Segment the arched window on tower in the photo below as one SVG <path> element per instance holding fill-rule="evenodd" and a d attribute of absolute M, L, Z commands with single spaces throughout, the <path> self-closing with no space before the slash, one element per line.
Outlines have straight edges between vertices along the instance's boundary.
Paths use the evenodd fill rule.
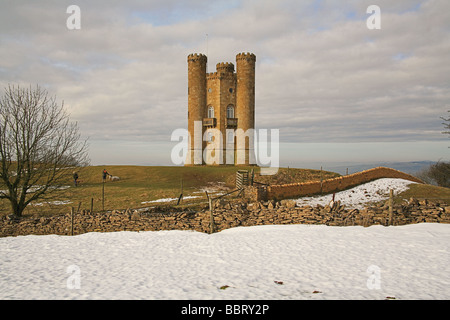
<path fill-rule="evenodd" d="M 208 109 L 208 118 L 214 118 L 214 108 L 213 106 L 209 106 Z"/>
<path fill-rule="evenodd" d="M 227 118 L 234 118 L 234 107 L 231 105 L 230 104 L 227 108 Z"/>
<path fill-rule="evenodd" d="M 209 131 L 207 131 L 207 142 L 213 142 L 213 132 Z"/>
<path fill-rule="evenodd" d="M 234 130 L 227 130 L 227 139 L 226 143 L 229 144 L 234 144 L 234 136 L 235 138 Z"/>

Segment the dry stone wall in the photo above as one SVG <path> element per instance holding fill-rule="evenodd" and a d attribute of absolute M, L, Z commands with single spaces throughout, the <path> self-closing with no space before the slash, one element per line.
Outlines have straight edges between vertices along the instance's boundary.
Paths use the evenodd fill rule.
<path fill-rule="evenodd" d="M 215 232 L 234 227 L 243 226 L 297 224 L 320 224 L 332 226 L 341 226 L 400 225 L 428 222 L 433 223 L 450 223 L 450 207 L 445 203 L 411 199 L 408 203 L 393 206 L 393 212 L 392 221 L 389 221 L 389 209 L 387 203 L 365 208 L 361 210 L 346 208 L 338 202 L 325 206 L 307 206 L 297 207 L 295 201 L 290 200 L 254 202 L 233 202 L 217 201 L 214 206 L 213 215 Z M 197 211 L 165 212 L 140 212 L 136 210 L 115 211 L 106 213 L 92 213 L 85 211 L 73 215 L 73 234 L 77 235 L 89 232 L 144 231 L 175 230 L 190 230 L 209 233 L 211 229 L 211 214 L 207 208 Z M 17 220 L 7 216 L 0 218 L 0 236 L 37 235 L 55 234 L 60 235 L 72 235 L 72 219 L 71 214 L 50 217 L 26 217 Z"/>
<path fill-rule="evenodd" d="M 265 188 L 265 191 L 254 191 L 254 197 L 260 197 L 253 200 L 266 200 L 270 199 L 277 200 L 286 199 L 304 196 L 308 196 L 322 193 L 327 194 L 340 191 L 381 178 L 399 178 L 408 180 L 419 183 L 424 183 L 421 180 L 413 176 L 394 169 L 382 167 L 375 168 L 352 174 L 335 178 L 327 179 L 322 181 L 315 181 L 303 183 L 297 183 L 278 185 L 272 185 Z"/>

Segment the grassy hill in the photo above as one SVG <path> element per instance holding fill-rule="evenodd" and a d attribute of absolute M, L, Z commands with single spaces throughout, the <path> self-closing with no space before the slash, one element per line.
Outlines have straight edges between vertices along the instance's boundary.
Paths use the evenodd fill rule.
<path fill-rule="evenodd" d="M 54 193 L 49 199 L 39 200 L 25 210 L 25 215 L 49 215 L 59 213 L 70 212 L 70 207 L 78 208 L 81 202 L 81 209 L 90 209 L 91 199 L 94 199 L 94 210 L 98 211 L 103 209 L 103 186 L 105 196 L 104 205 L 105 210 L 147 207 L 157 204 L 148 202 L 154 200 L 168 198 L 178 198 L 181 192 L 181 187 L 183 183 L 183 195 L 199 197 L 192 201 L 204 201 L 205 197 L 204 188 L 214 191 L 215 186 L 232 191 L 235 187 L 235 179 L 237 170 L 255 170 L 255 181 L 268 184 L 298 182 L 316 180 L 322 175 L 324 179 L 340 176 L 336 173 L 317 170 L 286 168 L 280 168 L 278 174 L 271 176 L 259 176 L 259 167 L 244 167 L 222 166 L 218 167 L 204 166 L 187 167 L 161 166 L 90 166 L 78 171 L 81 184 L 74 188 L 71 175 L 67 177 L 67 188 Z M 112 175 L 120 177 L 120 181 L 108 181 L 103 185 L 102 178 L 102 172 L 104 168 Z M 10 214 L 9 201 L 0 200 L 0 215 Z"/>
<path fill-rule="evenodd" d="M 450 188 L 445 188 L 427 184 L 411 184 L 409 189 L 403 192 L 396 197 L 395 202 L 400 203 L 403 199 L 407 199 L 414 198 L 419 199 L 438 200 L 446 202 L 448 204 L 450 204 Z"/>
<path fill-rule="evenodd" d="M 104 210 L 148 207 L 163 204 L 151 202 L 155 200 L 168 198 L 175 199 L 179 197 L 182 183 L 184 197 L 196 197 L 191 199 L 184 199 L 183 204 L 206 201 L 204 189 L 210 193 L 231 191 L 235 189 L 235 179 L 237 170 L 255 170 L 255 181 L 268 184 L 278 184 L 319 180 L 322 174 L 323 179 L 337 177 L 338 173 L 317 170 L 288 168 L 280 168 L 277 174 L 272 176 L 259 176 L 259 167 L 241 167 L 223 166 L 219 167 L 199 166 L 194 167 L 134 166 L 92 166 L 81 169 L 79 173 L 81 184 L 74 188 L 71 175 L 67 177 L 67 188 L 54 193 L 50 198 L 36 201 L 25 210 L 25 215 L 50 215 L 70 212 L 70 207 L 89 209 L 93 198 L 95 211 L 101 211 L 103 206 L 103 186 L 104 188 Z M 420 184 L 412 184 L 410 189 L 396 196 L 396 202 L 411 198 L 441 199 L 450 204 L 450 189 Z M 120 177 L 120 181 L 108 181 L 103 185 L 102 178 L 102 172 L 105 167 L 111 175 Z M 9 202 L 0 199 L 0 216 L 11 213 Z M 172 200 L 171 205 L 177 202 Z"/>

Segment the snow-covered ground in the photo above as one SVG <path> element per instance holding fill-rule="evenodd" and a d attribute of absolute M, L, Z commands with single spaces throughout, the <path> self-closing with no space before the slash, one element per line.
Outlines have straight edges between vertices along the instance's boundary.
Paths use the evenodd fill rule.
<path fill-rule="evenodd" d="M 202 187 L 201 187 L 199 191 L 194 191 L 193 194 L 203 194 L 201 195 L 200 195 L 183 196 L 182 200 L 188 200 L 192 199 L 205 198 L 206 200 L 205 191 L 207 191 L 209 195 L 214 197 L 217 196 L 224 194 L 229 191 L 229 190 L 228 186 L 227 188 L 224 182 L 212 182 L 207 185 L 208 186 Z M 159 199 L 148 201 L 141 202 L 141 204 L 158 203 L 163 203 L 174 202 L 178 200 L 178 198 L 163 198 Z"/>
<path fill-rule="evenodd" d="M 0 238 L 0 299 L 100 299 L 235 300 L 369 299 L 450 299 L 450 224 L 427 224 L 405 225 L 407 226 L 335 227 L 320 225 L 296 225 L 241 227 L 227 230 L 212 235 L 191 231 L 91 233 L 75 236 L 25 236 Z M 397 193 L 407 189 L 410 181 L 398 179 L 382 179 L 336 194 L 334 198 L 351 207 L 358 207 L 365 203 L 387 199 L 391 187 Z M 327 204 L 332 200 L 330 196 L 298 199 L 299 204 Z"/>
<path fill-rule="evenodd" d="M 348 208 L 354 208 L 361 209 L 369 203 L 377 202 L 389 199 L 390 188 L 394 190 L 394 196 L 409 189 L 409 185 L 415 183 L 409 180 L 388 178 L 383 178 L 371 182 L 360 185 L 351 189 L 335 193 L 335 201 L 339 201 Z M 323 206 L 329 204 L 332 200 L 333 194 L 310 197 L 304 197 L 296 199 L 298 206 L 308 205 L 315 206 L 319 204 Z"/>
<path fill-rule="evenodd" d="M 210 235 L 192 231 L 91 233 L 75 236 L 25 236 L 0 238 L 0 299 L 188 299 L 213 300 L 230 299 L 235 300 L 258 299 L 385 299 L 389 297 L 397 299 L 450 299 L 450 224 L 423 224 L 402 226 L 334 227 L 319 225 L 296 225 L 241 227 Z"/>
<path fill-rule="evenodd" d="M 141 202 L 141 204 L 158 203 L 173 202 L 178 200 L 178 198 L 163 198 L 155 200 Z M 184 200 L 191 199 L 200 198 L 200 196 L 184 196 L 183 198 Z"/>
<path fill-rule="evenodd" d="M 57 205 L 65 205 L 70 204 L 73 202 L 69 200 L 61 200 L 63 201 L 58 200 L 56 201 L 43 202 L 35 203 L 30 204 L 33 206 L 43 206 L 44 204 Z"/>

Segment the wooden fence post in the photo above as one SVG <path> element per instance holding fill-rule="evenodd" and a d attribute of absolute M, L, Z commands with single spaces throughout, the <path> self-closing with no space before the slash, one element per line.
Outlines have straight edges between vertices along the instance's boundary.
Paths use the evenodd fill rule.
<path fill-rule="evenodd" d="M 205 191 L 208 201 L 209 205 L 210 217 L 210 234 L 214 233 L 214 221 L 213 210 L 212 199 L 207 192 L 208 191 Z"/>
<path fill-rule="evenodd" d="M 93 208 L 94 200 L 95 199 L 91 198 L 91 202 L 90 211 L 91 215 L 93 212 Z"/>
<path fill-rule="evenodd" d="M 389 202 L 389 225 L 392 225 L 393 221 L 393 189 L 390 189 Z"/>
<path fill-rule="evenodd" d="M 322 196 L 323 192 L 323 176 L 322 167 L 321 165 L 320 174 L 320 193 Z"/>
<path fill-rule="evenodd" d="M 102 210 L 104 213 L 104 192 L 105 186 L 105 182 L 103 179 L 102 194 Z"/>
<path fill-rule="evenodd" d="M 181 179 L 181 192 L 177 202 L 177 204 L 178 206 L 183 197 L 183 179 Z"/>
<path fill-rule="evenodd" d="M 74 232 L 74 207 L 71 207 L 71 236 L 73 236 Z"/>

